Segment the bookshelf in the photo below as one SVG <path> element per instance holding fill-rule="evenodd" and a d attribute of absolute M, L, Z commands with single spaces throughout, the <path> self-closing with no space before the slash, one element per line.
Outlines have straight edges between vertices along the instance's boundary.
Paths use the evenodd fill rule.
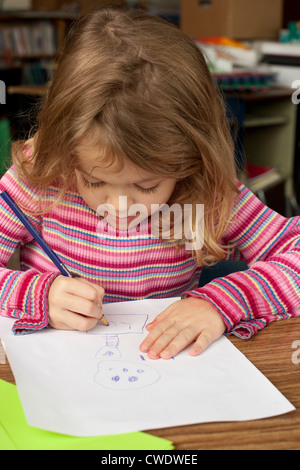
<path fill-rule="evenodd" d="M 0 13 L 0 33 L 7 32 L 0 47 L 1 55 L 3 55 L 3 45 L 12 50 L 12 56 L 32 56 L 49 55 L 53 57 L 61 47 L 65 38 L 68 25 L 77 18 L 77 15 L 58 11 L 27 11 L 29 12 L 9 13 Z M 24 54 L 17 51 L 22 47 L 25 40 L 27 48 Z"/>
<path fill-rule="evenodd" d="M 6 70 L 29 69 L 32 62 L 37 65 L 39 60 L 41 68 L 46 68 L 45 81 L 61 48 L 70 25 L 78 15 L 61 11 L 23 11 L 25 12 L 5 13 L 0 13 L 0 71 Z M 34 76 L 31 83 L 28 76 L 24 84 L 40 84 L 42 83 L 35 83 Z M 7 83 L 8 87 L 12 83 Z"/>
<path fill-rule="evenodd" d="M 297 120 L 297 107 L 292 103 L 291 96 L 291 89 L 277 89 L 277 93 L 265 92 L 265 97 L 260 94 L 249 96 L 243 96 L 246 107 L 246 112 L 244 124 L 244 149 L 247 162 L 254 164 L 277 168 L 285 183 L 285 196 L 289 198 L 293 197 L 294 192 L 293 183 L 295 151 L 295 144 Z"/>
<path fill-rule="evenodd" d="M 1 119 L 8 119 L 10 123 L 11 136 L 13 140 L 26 137 L 35 122 L 37 109 L 37 105 L 44 94 L 48 82 L 52 80 L 55 69 L 55 63 L 65 39 L 68 30 L 78 14 L 57 10 L 27 10 L 29 11 L 0 12 L 0 79 L 6 84 L 6 105 L 2 105 L 2 114 Z"/>
<path fill-rule="evenodd" d="M 254 183 L 252 188 L 251 183 L 247 178 L 246 171 L 242 178 L 244 183 L 261 199 L 270 207 L 281 213 L 288 215 L 283 207 L 288 207 L 287 201 L 292 208 L 295 193 L 294 182 L 295 147 L 297 123 L 297 107 L 292 102 L 292 89 L 275 87 L 268 90 L 251 93 L 239 93 L 235 94 L 241 116 L 239 124 L 241 129 L 242 143 L 245 165 L 274 168 L 278 171 L 275 178 L 275 173 L 265 178 L 265 184 Z"/>

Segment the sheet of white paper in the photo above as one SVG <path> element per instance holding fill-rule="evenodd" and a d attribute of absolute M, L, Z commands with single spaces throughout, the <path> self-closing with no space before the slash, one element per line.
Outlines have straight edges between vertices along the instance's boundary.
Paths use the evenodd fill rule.
<path fill-rule="evenodd" d="M 26 336 L 15 336 L 11 333 L 12 319 L 0 318 L 0 334 L 17 383 L 19 393 L 29 425 L 55 432 L 79 436 L 104 435 L 207 422 L 236 421 L 259 419 L 287 413 L 296 408 L 224 337 L 212 345 L 200 357 L 191 357 L 186 350 L 169 361 L 160 360 L 152 361 L 139 351 L 139 345 L 146 334 L 145 325 L 176 299 L 164 299 L 106 304 L 103 310 L 111 326 L 105 327 L 100 324 L 90 332 L 70 332 L 47 329 Z"/>

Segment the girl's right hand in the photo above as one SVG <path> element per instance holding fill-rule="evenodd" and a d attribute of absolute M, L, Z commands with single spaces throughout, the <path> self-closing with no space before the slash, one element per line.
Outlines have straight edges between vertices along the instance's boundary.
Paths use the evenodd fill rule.
<path fill-rule="evenodd" d="M 97 323 L 102 317 L 102 302 L 104 295 L 104 289 L 81 278 L 70 278 L 60 275 L 52 282 L 48 296 L 49 325 L 56 329 L 65 330 L 77 330 L 82 331 L 89 330 L 95 327 Z"/>

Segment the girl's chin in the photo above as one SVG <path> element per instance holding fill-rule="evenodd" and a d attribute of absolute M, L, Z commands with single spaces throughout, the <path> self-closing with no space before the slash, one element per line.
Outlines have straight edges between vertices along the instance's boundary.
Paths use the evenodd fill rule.
<path fill-rule="evenodd" d="M 122 218 L 112 216 L 108 215 L 104 220 L 105 220 L 113 227 L 119 230 L 127 230 L 135 227 L 141 222 L 137 216 L 133 216 Z"/>

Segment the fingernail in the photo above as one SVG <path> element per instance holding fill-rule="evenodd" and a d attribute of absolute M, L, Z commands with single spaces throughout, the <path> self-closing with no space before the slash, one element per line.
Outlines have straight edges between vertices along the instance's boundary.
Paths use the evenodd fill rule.
<path fill-rule="evenodd" d="M 153 359 L 158 359 L 160 357 L 158 353 L 154 351 L 150 350 L 148 353 L 148 356 L 152 358 Z"/>
<path fill-rule="evenodd" d="M 160 355 L 163 359 L 167 359 L 172 357 L 170 356 L 172 356 L 168 350 L 164 350 Z"/>
<path fill-rule="evenodd" d="M 149 352 L 149 356 L 150 355 L 156 356 L 158 354 L 152 350 L 150 350 Z"/>
<path fill-rule="evenodd" d="M 192 356 L 199 356 L 202 351 L 201 349 L 197 348 L 198 349 L 194 348 L 192 348 L 189 350 L 189 354 Z"/>

